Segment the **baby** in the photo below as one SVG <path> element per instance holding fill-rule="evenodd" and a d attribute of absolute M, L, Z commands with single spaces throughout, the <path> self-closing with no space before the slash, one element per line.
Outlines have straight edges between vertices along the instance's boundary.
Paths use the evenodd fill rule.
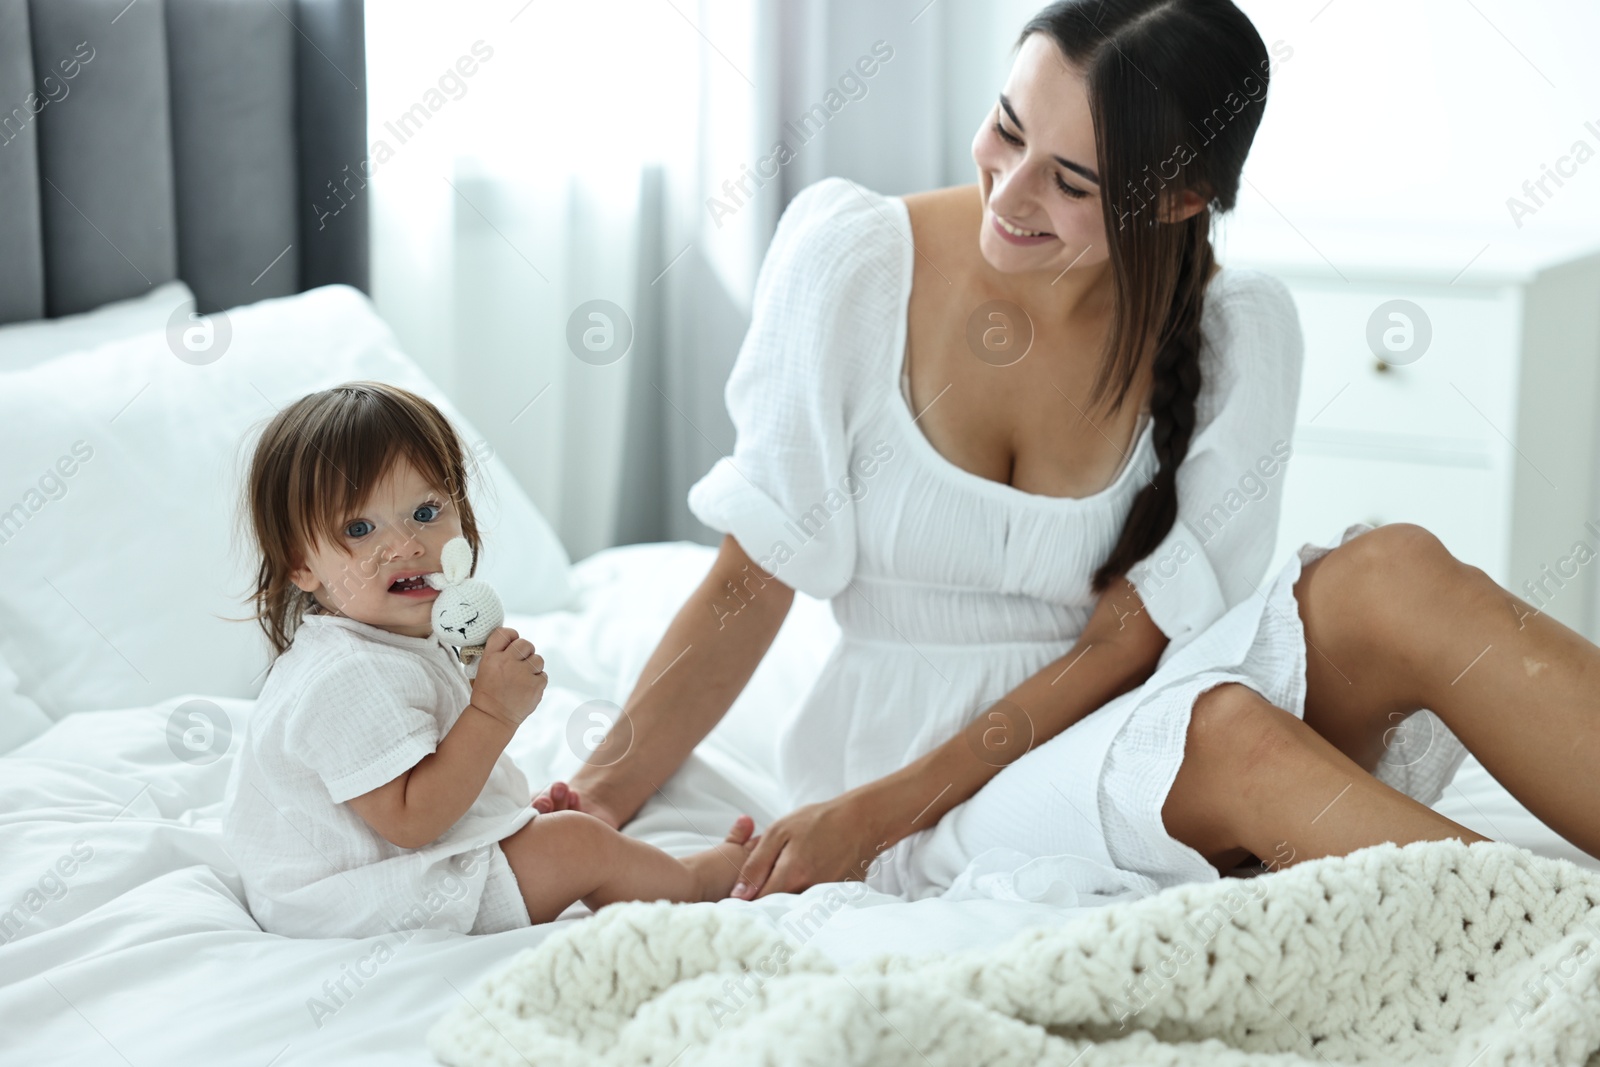
<path fill-rule="evenodd" d="M 679 860 L 578 810 L 537 814 L 527 780 L 504 750 L 540 701 L 548 680 L 535 646 L 509 627 L 492 631 L 470 684 L 454 650 L 432 634 L 431 603 L 438 594 L 422 577 L 440 570 L 440 550 L 453 538 L 464 537 L 478 556 L 479 534 L 467 493 L 463 449 L 454 429 L 431 402 L 380 381 L 356 381 L 304 397 L 272 417 L 255 448 L 242 502 L 259 556 L 252 602 L 276 655 L 226 786 L 223 843 L 238 865 L 248 906 L 264 930 L 299 937 L 363 937 L 422 927 L 482 934 L 550 921 L 578 900 L 593 909 L 625 900 L 705 901 L 727 897 L 756 838 L 750 817 L 740 816 L 722 845 Z"/>

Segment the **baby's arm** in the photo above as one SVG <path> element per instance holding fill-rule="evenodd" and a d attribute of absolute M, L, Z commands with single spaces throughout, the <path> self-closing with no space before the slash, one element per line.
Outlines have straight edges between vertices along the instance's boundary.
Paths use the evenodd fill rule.
<path fill-rule="evenodd" d="M 437 749 L 389 783 L 348 801 L 358 814 L 385 839 L 401 848 L 421 848 L 431 843 L 462 817 L 480 795 L 494 766 L 522 721 L 536 708 L 547 683 L 543 658 L 534 651 L 534 645 L 504 626 L 490 633 L 473 687 L 472 700 L 439 742 Z"/>
<path fill-rule="evenodd" d="M 640 900 L 701 901 L 727 898 L 752 845 L 753 821 L 741 815 L 722 844 L 680 860 L 648 844 L 625 835 L 595 817 L 579 811 L 562 811 L 537 815 L 533 821 L 500 842 L 535 924 L 551 921 L 579 899 L 593 910 L 620 901 Z"/>
<path fill-rule="evenodd" d="M 495 764 L 515 730 L 469 705 L 441 740 L 435 752 L 423 757 L 416 765 L 384 785 L 347 801 L 375 831 L 399 848 L 419 849 L 433 842 L 466 812 L 481 793 Z"/>

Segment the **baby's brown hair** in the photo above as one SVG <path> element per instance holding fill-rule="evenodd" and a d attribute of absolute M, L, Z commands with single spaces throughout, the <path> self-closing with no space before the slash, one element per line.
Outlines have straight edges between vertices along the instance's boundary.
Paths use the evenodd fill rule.
<path fill-rule="evenodd" d="M 255 587 L 249 598 L 256 610 L 248 620 L 258 621 L 272 646 L 274 659 L 289 648 L 301 617 L 314 598 L 294 585 L 289 575 L 304 559 L 303 547 L 321 542 L 338 544 L 341 521 L 363 508 L 371 488 L 381 482 L 396 460 L 403 458 L 448 497 L 458 514 L 462 534 L 472 548 L 474 574 L 481 550 L 480 534 L 467 492 L 468 462 L 461 441 L 453 426 L 431 402 L 405 389 L 379 381 L 360 379 L 307 395 L 281 409 L 265 426 L 255 447 L 239 506 L 255 545 L 258 560 Z"/>

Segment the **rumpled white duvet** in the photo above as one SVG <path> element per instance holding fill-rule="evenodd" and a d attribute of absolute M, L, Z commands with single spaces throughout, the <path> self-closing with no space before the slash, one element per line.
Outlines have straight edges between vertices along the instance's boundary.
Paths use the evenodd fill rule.
<path fill-rule="evenodd" d="M 1125 1042 L 1088 1050 L 1081 1063 L 1188 1062 L 1205 1051 L 1191 1044 L 1166 1057 L 1161 1043 L 1252 1030 L 1241 1047 L 1282 1052 L 1275 1061 L 1240 1052 L 1233 1063 L 1371 1058 L 1371 1026 L 1350 1038 L 1355 1023 L 1413 1013 L 1425 1027 L 1460 1025 L 1449 1038 L 1429 1031 L 1430 1062 L 1446 1063 L 1468 1027 L 1509 1018 L 1511 987 L 1471 1010 L 1427 1004 L 1408 965 L 1460 909 L 1473 907 L 1517 934 L 1491 955 L 1548 969 L 1547 994 L 1498 1037 L 1526 1044 L 1552 1020 L 1567 1043 L 1539 1062 L 1582 1062 L 1583 1026 L 1563 1030 L 1569 1005 L 1594 1020 L 1595 952 L 1574 963 L 1564 939 L 1583 935 L 1568 886 L 1592 875 L 1512 849 L 1445 847 L 1482 855 L 1424 879 L 1446 903 L 1426 910 L 1418 894 L 1374 895 L 1373 883 L 1416 845 L 1292 868 L 1260 883 L 1328 880 L 1327 917 L 1275 913 L 1268 893 L 1258 921 L 1221 930 L 1211 945 L 1228 951 L 1215 964 L 1191 961 L 1136 1002 L 1118 991 L 1133 966 L 1163 972 L 1159 932 L 1209 892 L 1250 890 L 1256 879 L 1183 887 L 1149 900 L 1064 907 L 1022 900 L 936 898 L 904 903 L 848 882 L 760 900 L 677 907 L 623 904 L 592 917 L 579 905 L 558 923 L 479 938 L 431 931 L 363 940 L 293 940 L 262 933 L 245 908 L 237 875 L 221 847 L 217 819 L 230 757 L 199 764 L 175 758 L 167 737 L 172 710 L 195 693 L 151 707 L 76 713 L 0 760 L 0 1064 L 436 1064 L 429 1042 L 461 1063 L 513 1062 L 495 1029 L 525 996 L 520 1022 L 584 1050 L 588 1062 L 632 1062 L 648 1050 L 659 1064 L 713 1062 L 958 1062 L 1033 1061 L 1046 1055 L 1071 1063 L 1079 1033 Z M 610 549 L 574 566 L 579 595 L 573 610 L 510 619 L 544 654 L 552 682 L 541 708 L 512 741 L 511 752 L 536 786 L 577 766 L 568 727 L 626 697 L 665 625 L 712 561 L 709 547 L 670 543 Z M 825 659 L 837 632 L 825 605 L 800 595 L 783 631 L 728 717 L 628 830 L 678 855 L 720 838 L 740 811 L 765 824 L 779 813 L 771 785 L 772 738 Z M 1595 869 L 1598 865 L 1542 827 L 1470 758 L 1438 808 L 1484 834 Z M 744 995 L 719 991 L 734 971 L 684 982 L 697 969 L 760 968 L 780 937 L 793 947 L 787 974 L 746 981 Z M 1081 994 L 1088 988 L 1135 1006 L 1124 1032 L 1095 1014 Z M 251 701 L 212 697 L 236 733 L 248 722 Z M 1441 952 L 1478 952 L 1470 929 Z M 1479 882 L 1492 875 L 1504 889 L 1489 903 Z M 1516 1060 L 1473 1047 L 1479 1065 Z M 1311 948 L 1269 956 L 1288 937 Z M 630 1032 L 621 1027 L 636 1005 L 646 1006 Z M 1264 997 L 1237 992 L 1246 975 Z M 1480 975 L 1511 973 L 1486 959 Z M 556 1050 L 531 1062 L 569 1062 Z M 1379 999 L 1349 999 L 1358 984 Z M 1296 921 L 1305 929 L 1262 937 Z"/>

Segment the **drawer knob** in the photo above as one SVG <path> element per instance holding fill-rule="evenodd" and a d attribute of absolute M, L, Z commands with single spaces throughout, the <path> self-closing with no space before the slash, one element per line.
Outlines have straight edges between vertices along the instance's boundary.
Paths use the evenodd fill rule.
<path fill-rule="evenodd" d="M 1376 358 L 1375 363 L 1374 370 L 1379 373 L 1389 373 L 1393 366 L 1381 358 Z"/>
<path fill-rule="evenodd" d="M 1431 319 L 1423 308 L 1411 301 L 1403 299 L 1392 299 L 1381 304 L 1373 310 L 1366 324 L 1365 335 L 1369 350 L 1382 361 L 1394 366 L 1414 363 L 1423 356 L 1430 346 L 1433 334 Z"/>

